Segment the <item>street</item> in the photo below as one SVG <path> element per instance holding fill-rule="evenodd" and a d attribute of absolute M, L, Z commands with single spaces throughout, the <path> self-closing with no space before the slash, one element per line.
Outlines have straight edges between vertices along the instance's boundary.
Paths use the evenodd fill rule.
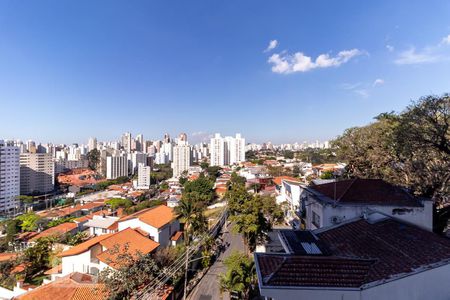
<path fill-rule="evenodd" d="M 224 273 L 227 270 L 223 264 L 223 259 L 230 255 L 232 251 L 236 250 L 239 251 L 245 251 L 245 247 L 242 238 L 239 234 L 235 234 L 231 233 L 231 229 L 232 225 L 230 225 L 225 229 L 224 227 L 222 237 L 225 247 L 229 242 L 229 245 L 210 268 L 188 297 L 189 300 L 214 300 L 218 299 L 229 300 L 229 295 L 225 291 L 222 295 L 220 292 L 220 275 Z"/>

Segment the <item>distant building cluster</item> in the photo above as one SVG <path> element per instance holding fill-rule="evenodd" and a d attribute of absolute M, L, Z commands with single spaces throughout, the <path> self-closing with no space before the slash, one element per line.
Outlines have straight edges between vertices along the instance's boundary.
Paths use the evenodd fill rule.
<path fill-rule="evenodd" d="M 95 169 L 100 176 L 112 180 L 121 177 L 134 177 L 134 189 L 149 189 L 151 182 L 151 171 L 154 166 L 163 164 L 171 166 L 174 179 L 188 174 L 190 167 L 201 162 L 206 162 L 213 166 L 227 166 L 244 162 L 246 147 L 244 138 L 239 134 L 223 137 L 218 133 L 207 143 L 189 144 L 187 133 L 182 133 L 173 140 L 167 132 L 161 140 L 145 140 L 143 134 L 139 134 L 134 137 L 130 132 L 126 132 L 116 141 L 110 141 L 100 142 L 94 137 L 89 138 L 87 144 L 56 145 L 51 143 L 41 144 L 31 140 L 24 142 L 19 140 L 9 141 L 0 140 L 0 214 L 14 210 L 18 204 L 17 199 L 19 195 L 40 195 L 52 193 L 55 189 L 55 178 L 60 174 L 76 169 L 85 169 L 90 167 L 89 153 L 96 152 L 97 159 Z"/>
<path fill-rule="evenodd" d="M 307 149 L 309 148 L 314 149 L 330 149 L 330 141 L 325 141 L 321 142 L 317 140 L 315 142 L 311 142 L 305 141 L 302 143 L 280 144 L 276 145 L 269 141 L 265 143 L 260 144 L 252 143 L 246 145 L 246 151 L 252 150 L 255 151 L 268 150 L 272 151 L 277 150 L 286 150 L 297 151 Z"/>

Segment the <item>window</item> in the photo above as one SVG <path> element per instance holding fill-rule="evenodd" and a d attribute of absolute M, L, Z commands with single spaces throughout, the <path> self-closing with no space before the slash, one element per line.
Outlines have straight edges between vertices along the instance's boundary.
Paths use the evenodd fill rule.
<path fill-rule="evenodd" d="M 312 214 L 312 224 L 316 226 L 318 228 L 320 228 L 321 227 L 320 222 L 320 217 L 317 213 L 313 211 Z"/>

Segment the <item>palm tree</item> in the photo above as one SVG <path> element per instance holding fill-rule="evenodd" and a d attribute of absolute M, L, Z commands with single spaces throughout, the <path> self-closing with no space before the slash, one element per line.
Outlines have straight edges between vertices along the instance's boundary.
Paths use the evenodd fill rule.
<path fill-rule="evenodd" d="M 220 280 L 220 288 L 222 292 L 227 291 L 231 293 L 234 292 L 238 293 L 240 297 L 245 298 L 249 291 L 250 287 L 255 281 L 255 271 L 254 262 L 244 253 L 234 252 L 225 259 L 224 263 L 227 268 L 226 274 L 221 275 Z"/>
<path fill-rule="evenodd" d="M 179 203 L 179 204 L 176 208 L 176 212 L 181 216 L 182 220 L 184 223 L 184 237 L 186 246 L 189 245 L 189 232 L 191 228 L 191 225 L 194 220 L 195 212 L 194 205 L 193 207 L 192 202 L 182 198 Z"/>

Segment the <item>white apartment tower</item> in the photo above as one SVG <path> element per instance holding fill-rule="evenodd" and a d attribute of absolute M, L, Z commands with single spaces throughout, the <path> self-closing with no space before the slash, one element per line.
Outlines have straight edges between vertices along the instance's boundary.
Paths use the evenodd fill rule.
<path fill-rule="evenodd" d="M 225 164 L 225 145 L 224 140 L 219 133 L 216 133 L 214 137 L 212 139 L 211 137 L 210 150 L 210 165 L 213 166 L 224 166 Z"/>
<path fill-rule="evenodd" d="M 54 187 L 55 173 L 55 164 L 52 155 L 49 153 L 22 153 L 20 156 L 20 193 L 24 195 L 36 193 L 47 193 L 53 191 Z"/>
<path fill-rule="evenodd" d="M 126 155 L 118 155 L 114 156 L 107 156 L 106 159 L 106 175 L 107 179 L 115 179 L 119 177 L 128 176 L 128 159 Z"/>
<path fill-rule="evenodd" d="M 148 189 L 150 188 L 151 180 L 151 176 L 150 178 L 151 172 L 151 167 L 146 165 L 142 163 L 139 163 L 138 166 L 138 176 L 136 188 L 139 189 Z"/>
<path fill-rule="evenodd" d="M 131 152 L 132 144 L 131 145 L 132 136 L 131 138 L 131 133 L 127 132 L 122 135 L 122 139 L 121 142 L 122 146 L 127 153 Z"/>
<path fill-rule="evenodd" d="M 232 165 L 236 163 L 243 162 L 245 161 L 245 139 L 239 133 L 234 137 L 229 136 L 225 137 L 221 137 L 220 133 L 216 133 L 214 137 L 211 139 L 210 148 L 210 166 L 221 166 Z"/>
<path fill-rule="evenodd" d="M 15 207 L 17 197 L 20 195 L 20 151 L 19 147 L 14 146 L 13 142 L 6 141 L 0 140 L 0 213 L 8 211 Z"/>
<path fill-rule="evenodd" d="M 173 163 L 172 161 L 173 177 L 178 178 L 183 172 L 188 170 L 191 163 L 191 150 L 190 146 L 187 141 L 187 137 L 186 134 L 181 134 L 177 145 L 173 149 Z"/>
<path fill-rule="evenodd" d="M 88 142 L 88 151 L 91 151 L 97 148 L 97 140 L 94 136 L 94 138 L 91 137 Z"/>

